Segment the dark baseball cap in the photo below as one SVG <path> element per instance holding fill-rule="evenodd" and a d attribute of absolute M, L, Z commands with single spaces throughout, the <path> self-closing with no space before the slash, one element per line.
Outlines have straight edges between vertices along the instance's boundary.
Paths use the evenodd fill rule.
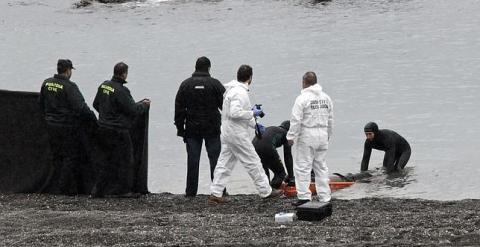
<path fill-rule="evenodd" d="M 57 69 L 75 69 L 72 64 L 71 60 L 67 59 L 59 59 L 57 63 Z"/>

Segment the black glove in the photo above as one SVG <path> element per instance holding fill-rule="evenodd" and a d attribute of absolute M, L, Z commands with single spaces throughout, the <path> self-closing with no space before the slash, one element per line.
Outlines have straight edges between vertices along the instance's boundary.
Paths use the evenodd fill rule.
<path fill-rule="evenodd" d="M 185 135 L 185 130 L 183 129 L 177 129 L 177 136 L 182 137 L 186 136 Z"/>

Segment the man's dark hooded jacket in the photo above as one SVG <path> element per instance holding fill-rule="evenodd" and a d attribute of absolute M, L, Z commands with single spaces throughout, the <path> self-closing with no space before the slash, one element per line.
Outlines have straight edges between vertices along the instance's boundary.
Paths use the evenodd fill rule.
<path fill-rule="evenodd" d="M 185 137 L 210 137 L 220 135 L 221 115 L 218 109 L 222 110 L 223 96 L 225 89 L 223 85 L 216 79 L 211 77 L 209 73 L 196 70 L 191 77 L 183 81 L 177 93 L 175 101 L 175 124 L 177 128 L 177 135 Z"/>

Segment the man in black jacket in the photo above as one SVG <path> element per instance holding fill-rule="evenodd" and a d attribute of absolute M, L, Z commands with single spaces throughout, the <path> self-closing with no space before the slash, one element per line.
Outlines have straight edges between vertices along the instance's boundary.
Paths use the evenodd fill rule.
<path fill-rule="evenodd" d="M 403 169 L 406 165 L 411 155 L 411 149 L 409 143 L 404 138 L 394 131 L 387 129 L 379 129 L 377 124 L 373 122 L 368 122 L 364 128 L 366 139 L 364 146 L 364 152 L 361 164 L 361 171 L 367 171 L 372 149 L 375 149 L 385 151 L 385 154 L 383 162 L 383 166 L 386 170 L 389 173 L 394 171 Z"/>
<path fill-rule="evenodd" d="M 196 62 L 195 71 L 191 77 L 182 82 L 176 96 L 175 103 L 175 123 L 177 130 L 177 135 L 183 138 L 186 145 L 188 158 L 187 163 L 187 172 L 186 197 L 192 197 L 196 196 L 198 187 L 199 163 L 203 139 L 205 143 L 210 163 L 210 171 L 212 181 L 213 179 L 213 173 L 217 163 L 221 148 L 220 135 L 221 115 L 219 110 L 221 110 L 223 101 L 223 96 L 225 89 L 221 83 L 216 79 L 211 77 L 209 73 L 211 65 L 210 60 L 206 57 L 199 57 Z"/>
<path fill-rule="evenodd" d="M 145 99 L 140 102 L 136 103 L 133 99 L 128 88 L 123 85 L 127 83 L 128 69 L 128 65 L 122 62 L 115 64 L 114 70 L 114 74 L 111 80 L 103 82 L 99 87 L 93 104 L 94 108 L 99 112 L 99 122 L 98 139 L 105 155 L 105 159 L 99 170 L 96 186 L 92 194 L 98 197 L 105 195 L 119 195 L 123 197 L 135 197 L 139 195 L 134 192 L 134 176 L 132 176 L 135 172 L 132 141 L 129 131 L 135 118 L 145 112 L 148 108 L 151 100 Z"/>
<path fill-rule="evenodd" d="M 272 188 L 279 189 L 286 176 L 284 167 L 276 148 L 283 146 L 284 150 L 284 157 L 285 167 L 287 168 L 288 176 L 288 182 L 290 185 L 294 185 L 293 166 L 293 162 L 291 150 L 291 147 L 288 143 L 286 136 L 290 126 L 290 121 L 283 121 L 280 126 L 271 126 L 266 128 L 261 137 L 257 136 L 254 138 L 253 143 L 256 151 L 260 158 L 267 177 L 270 179 L 269 170 L 270 170 L 275 174 L 270 183 Z"/>
<path fill-rule="evenodd" d="M 71 61 L 67 59 L 59 59 L 57 63 L 57 74 L 53 77 L 45 80 L 42 85 L 39 98 L 40 107 L 47 124 L 47 130 L 55 169 L 50 184 L 49 192 L 57 194 L 61 194 L 74 195 L 80 193 L 85 193 L 82 191 L 82 178 L 79 170 L 82 162 L 82 158 L 85 154 L 85 144 L 82 140 L 83 128 L 96 121 L 95 115 L 87 105 L 77 85 L 70 80 L 74 68 Z"/>

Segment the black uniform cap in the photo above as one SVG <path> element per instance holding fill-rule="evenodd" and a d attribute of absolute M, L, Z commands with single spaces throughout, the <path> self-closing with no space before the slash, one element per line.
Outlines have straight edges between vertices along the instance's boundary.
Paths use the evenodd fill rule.
<path fill-rule="evenodd" d="M 75 69 L 72 64 L 71 60 L 67 59 L 59 59 L 57 63 L 57 68 L 58 70 Z"/>
<path fill-rule="evenodd" d="M 377 124 L 374 122 L 370 122 L 366 124 L 364 128 L 364 132 L 370 132 L 377 133 L 379 129 Z"/>

